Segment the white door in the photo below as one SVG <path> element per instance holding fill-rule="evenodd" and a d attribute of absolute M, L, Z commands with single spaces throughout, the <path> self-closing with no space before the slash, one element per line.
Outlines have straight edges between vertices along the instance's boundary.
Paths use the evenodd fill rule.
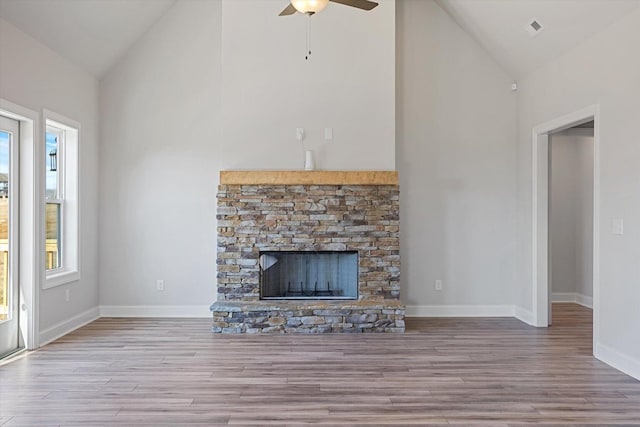
<path fill-rule="evenodd" d="M 0 358 L 14 352 L 20 348 L 19 323 L 19 292 L 17 263 L 18 259 L 18 164 L 19 121 L 0 116 Z"/>

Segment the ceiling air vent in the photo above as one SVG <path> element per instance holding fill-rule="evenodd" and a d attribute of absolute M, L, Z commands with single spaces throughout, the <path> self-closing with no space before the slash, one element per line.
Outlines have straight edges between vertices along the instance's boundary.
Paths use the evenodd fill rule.
<path fill-rule="evenodd" d="M 529 22 L 525 27 L 526 30 L 531 37 L 534 37 L 538 35 L 544 28 L 541 23 L 537 20 L 533 19 L 529 21 Z"/>

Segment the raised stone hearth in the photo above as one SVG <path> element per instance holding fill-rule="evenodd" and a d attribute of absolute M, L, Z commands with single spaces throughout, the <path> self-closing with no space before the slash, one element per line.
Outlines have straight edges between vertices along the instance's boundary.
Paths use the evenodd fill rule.
<path fill-rule="evenodd" d="M 213 331 L 234 333 L 281 332 L 313 333 L 330 332 L 404 332 L 404 306 L 400 303 L 399 192 L 396 172 L 274 172 L 229 171 L 221 173 L 218 201 L 218 300 L 210 307 L 213 314 Z M 357 252 L 357 300 L 261 299 L 260 284 L 261 271 L 260 255 L 280 252 Z"/>
<path fill-rule="evenodd" d="M 340 332 L 404 332 L 404 307 L 398 300 L 377 301 L 371 300 L 349 302 L 341 301 L 287 301 L 227 302 L 216 302 L 213 317 L 213 332 L 257 333 L 262 332 L 313 333 Z"/>

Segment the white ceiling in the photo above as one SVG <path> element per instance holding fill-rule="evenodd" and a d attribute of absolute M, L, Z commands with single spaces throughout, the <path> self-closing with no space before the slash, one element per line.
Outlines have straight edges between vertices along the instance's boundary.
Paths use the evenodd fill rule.
<path fill-rule="evenodd" d="M 0 16 L 69 60 L 97 77 L 101 77 L 160 16 L 173 4 L 176 0 L 0 0 Z"/>
<path fill-rule="evenodd" d="M 640 6 L 640 0 L 437 0 L 439 4 L 499 62 L 515 78 L 521 76 L 561 55 L 585 39 L 595 34 Z M 97 77 L 101 77 L 162 14 L 174 4 L 176 0 L 0 0 L 0 16 Z M 524 28 L 531 19 L 537 19 L 545 29 L 535 37 L 530 37 Z"/>
<path fill-rule="evenodd" d="M 440 5 L 469 33 L 514 77 L 519 77 L 562 55 L 585 39 L 597 33 L 607 26 L 622 18 L 640 6 L 640 0 L 437 0 Z M 533 38 L 523 29 L 532 19 L 536 19 L 544 26 L 543 31 Z"/>

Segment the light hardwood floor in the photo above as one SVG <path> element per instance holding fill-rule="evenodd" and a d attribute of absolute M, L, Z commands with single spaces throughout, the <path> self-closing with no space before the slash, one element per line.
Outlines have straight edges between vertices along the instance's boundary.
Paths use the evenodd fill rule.
<path fill-rule="evenodd" d="M 591 310 L 572 304 L 555 305 L 554 327 L 538 330 L 513 319 L 409 319 L 406 335 L 380 334 L 303 336 L 299 335 L 211 335 L 208 320 L 101 319 L 21 359 L 0 367 L 0 426 L 68 425 L 177 426 L 242 424 L 263 425 L 297 425 L 307 423 L 374 425 L 442 424 L 507 426 L 531 423 L 561 424 L 640 425 L 640 383 L 591 357 Z"/>

